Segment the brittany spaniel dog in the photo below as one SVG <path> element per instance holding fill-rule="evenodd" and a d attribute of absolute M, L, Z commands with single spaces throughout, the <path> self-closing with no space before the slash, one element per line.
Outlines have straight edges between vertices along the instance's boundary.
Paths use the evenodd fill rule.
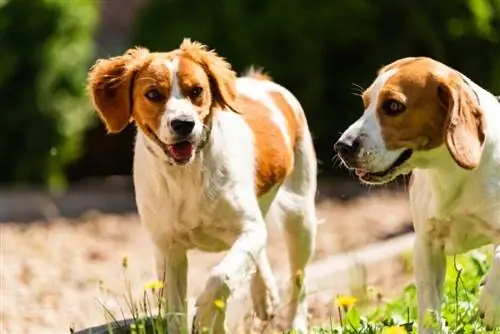
<path fill-rule="evenodd" d="M 214 301 L 226 302 L 232 292 L 249 279 L 254 310 L 259 318 L 266 320 L 271 318 L 279 301 L 278 290 L 266 254 L 267 222 L 278 221 L 282 223 L 288 250 L 291 278 L 297 273 L 302 276 L 314 250 L 316 227 L 315 199 L 317 164 L 311 136 L 303 109 L 294 95 L 263 73 L 252 69 L 244 76 L 238 78 L 227 61 L 200 43 L 185 39 L 177 50 L 163 53 L 151 52 L 144 48 L 131 49 L 121 56 L 98 60 L 89 73 L 89 89 L 93 104 L 109 133 L 119 133 L 133 120 L 138 130 L 135 145 L 133 176 L 139 216 L 156 248 L 157 275 L 164 280 L 165 313 L 173 315 L 187 313 L 187 252 L 191 249 L 213 252 L 228 251 L 222 261 L 211 270 L 203 292 L 197 299 L 193 330 L 207 328 L 218 334 L 226 332 L 225 315 L 218 310 Z M 308 326 L 305 284 L 297 284 L 292 279 L 288 327 L 306 333 Z M 187 320 L 182 317 L 169 320 L 169 333 L 187 332 Z"/>
<path fill-rule="evenodd" d="M 362 95 L 365 111 L 363 115 L 346 130 L 335 144 L 334 148 L 346 166 L 354 171 L 361 181 L 368 184 L 384 184 L 403 174 L 412 173 L 410 185 L 410 201 L 416 237 L 414 248 L 414 262 L 419 308 L 419 333 L 430 333 L 432 329 L 424 328 L 423 319 L 428 308 L 440 313 L 443 285 L 446 268 L 446 256 L 461 253 L 487 245 L 494 245 L 493 262 L 479 299 L 478 306 L 485 325 L 493 328 L 500 326 L 500 105 L 496 97 L 459 72 L 433 59 L 422 57 L 400 59 L 382 68 L 376 79 Z"/>

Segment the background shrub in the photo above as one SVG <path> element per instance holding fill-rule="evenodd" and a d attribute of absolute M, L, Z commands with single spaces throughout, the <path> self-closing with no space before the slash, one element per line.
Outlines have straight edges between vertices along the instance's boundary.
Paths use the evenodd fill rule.
<path fill-rule="evenodd" d="M 0 100 L 2 104 L 0 115 L 0 183 L 29 184 L 44 184 L 56 187 L 64 184 L 64 168 L 66 164 L 78 157 L 83 132 L 88 126 L 91 119 L 85 89 L 86 72 L 93 55 L 93 33 L 97 17 L 97 2 L 90 0 L 69 1 L 59 0 L 13 0 L 0 2 Z"/>
<path fill-rule="evenodd" d="M 0 183 L 62 185 L 66 177 L 73 181 L 87 177 L 131 173 L 132 147 L 135 130 L 131 125 L 120 135 L 108 136 L 90 108 L 84 91 L 86 72 L 97 56 L 104 57 L 120 54 L 133 45 L 141 45 L 156 51 L 166 51 L 177 47 L 185 36 L 197 39 L 215 49 L 232 63 L 239 73 L 252 64 L 264 67 L 278 81 L 297 95 L 308 114 L 319 158 L 322 162 L 320 173 L 327 175 L 344 172 L 331 167 L 332 147 L 339 134 L 363 111 L 355 84 L 365 88 L 374 78 L 378 68 L 400 57 L 425 55 L 436 58 L 459 70 L 487 89 L 500 94 L 500 0 L 450 0 L 446 1 L 338 0 L 216 0 L 113 0 L 102 2 L 91 0 L 0 0 L 0 98 L 3 103 L 0 115 Z M 114 33 L 93 39 L 99 7 L 103 8 L 104 27 Z M 97 53 L 92 51 L 95 42 L 102 42 Z"/>
<path fill-rule="evenodd" d="M 177 47 L 184 36 L 197 39 L 216 49 L 230 61 L 239 72 L 251 64 L 263 65 L 278 82 L 283 84 L 293 91 L 304 105 L 315 136 L 318 154 L 325 164 L 324 169 L 333 170 L 329 165 L 333 153 L 332 144 L 351 121 L 357 118 L 362 111 L 361 99 L 355 96 L 353 83 L 367 87 L 380 67 L 400 57 L 425 55 L 438 59 L 463 72 L 488 89 L 500 93 L 500 46 L 498 39 L 500 0 L 413 1 L 371 0 L 334 1 L 328 0 L 305 1 L 301 0 L 221 0 L 216 2 L 201 0 L 184 1 L 176 0 L 151 0 L 138 19 L 132 42 L 157 50 L 167 50 Z"/>

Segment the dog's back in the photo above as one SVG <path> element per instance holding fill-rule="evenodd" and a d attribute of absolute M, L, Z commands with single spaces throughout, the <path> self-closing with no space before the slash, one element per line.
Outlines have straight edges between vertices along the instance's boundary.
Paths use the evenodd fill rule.
<path fill-rule="evenodd" d="M 285 141 L 291 145 L 292 159 L 285 178 L 274 187 L 278 192 L 269 192 L 261 198 L 261 206 L 268 226 L 277 224 L 284 232 L 290 265 L 291 275 L 304 275 L 303 270 L 312 256 L 314 250 L 317 225 L 317 220 L 315 208 L 315 199 L 317 184 L 317 161 L 312 138 L 304 111 L 300 103 L 292 93 L 282 86 L 274 82 L 269 75 L 252 67 L 243 76 L 238 79 L 237 86 L 240 100 L 248 97 L 254 100 L 259 100 L 266 104 L 273 114 L 262 123 L 258 123 L 258 110 L 254 108 L 242 111 L 242 117 L 250 124 L 255 121 L 254 131 L 258 139 L 260 131 L 264 145 L 268 145 L 267 151 L 271 153 L 278 140 L 274 138 L 278 133 L 266 133 L 264 123 L 269 122 L 274 122 L 281 125 L 280 130 L 285 136 Z M 292 294 L 289 306 L 288 319 L 291 323 L 290 328 L 307 329 L 307 305 L 305 299 L 305 286 L 298 286 L 292 283 Z M 257 299 L 261 294 L 255 284 L 251 287 L 256 293 L 252 294 L 255 306 L 263 303 Z M 270 197 L 274 197 L 269 208 L 265 205 Z M 273 164 L 273 159 L 266 159 L 267 164 Z M 265 170 L 266 166 L 260 167 Z"/>
<path fill-rule="evenodd" d="M 305 115 L 301 105 L 294 95 L 284 87 L 274 82 L 271 76 L 261 70 L 251 67 L 237 82 L 237 105 L 241 107 L 239 111 L 241 115 L 253 132 L 257 148 L 259 152 L 257 159 L 257 173 L 259 177 L 266 178 L 268 184 L 263 185 L 259 194 L 265 193 L 273 186 L 282 186 L 280 180 L 288 179 L 283 184 L 287 187 L 293 186 L 294 192 L 300 192 L 299 183 L 304 182 L 315 192 L 316 184 L 316 158 L 311 136 Z M 308 179 L 299 181 L 293 174 L 295 170 L 300 171 L 301 178 Z M 265 173 L 275 174 L 267 177 Z"/>

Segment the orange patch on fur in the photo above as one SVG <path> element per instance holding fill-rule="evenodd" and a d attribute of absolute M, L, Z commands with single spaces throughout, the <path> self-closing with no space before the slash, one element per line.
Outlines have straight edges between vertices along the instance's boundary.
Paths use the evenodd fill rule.
<path fill-rule="evenodd" d="M 179 57 L 179 66 L 176 79 L 183 97 L 184 96 L 189 100 L 196 109 L 201 120 L 205 122 L 206 117 L 209 115 L 213 101 L 212 100 L 212 94 L 210 84 L 210 80 L 202 65 L 194 61 L 190 56 L 183 55 Z M 199 94 L 193 94 L 197 88 L 200 92 Z"/>
<path fill-rule="evenodd" d="M 279 127 L 271 118 L 271 111 L 262 103 L 240 95 L 235 102 L 243 118 L 252 130 L 255 139 L 256 155 L 256 167 L 255 186 L 257 195 L 260 196 L 268 192 L 274 186 L 283 182 L 293 168 L 293 152 L 291 147 L 287 144 L 284 136 Z"/>
<path fill-rule="evenodd" d="M 269 94 L 282 113 L 285 119 L 286 119 L 286 123 L 290 139 L 294 148 L 297 140 L 300 138 L 302 125 L 302 119 L 299 119 L 297 114 L 286 100 L 282 94 L 278 92 L 271 92 Z"/>
<path fill-rule="evenodd" d="M 457 164 L 466 169 L 471 169 L 476 167 L 480 159 L 485 136 L 483 111 L 472 88 L 457 71 L 441 63 L 430 58 L 420 57 L 409 57 L 400 59 L 382 68 L 379 73 L 394 69 L 398 69 L 385 83 L 378 93 L 377 115 L 386 147 L 391 150 L 407 148 L 417 151 L 425 151 L 433 149 L 445 144 Z M 394 100 L 405 106 L 404 110 L 397 114 L 388 113 L 385 109 L 384 102 Z M 372 86 L 363 94 L 364 98 L 373 87 Z"/>
<path fill-rule="evenodd" d="M 98 60 L 91 68 L 88 74 L 88 84 L 87 89 L 90 94 L 91 101 L 94 107 L 109 133 L 116 133 L 122 131 L 128 124 L 132 116 L 132 100 L 131 91 L 134 84 L 134 78 L 138 71 L 150 61 L 151 57 L 149 51 L 143 48 L 134 48 L 128 50 L 124 55 L 110 58 Z"/>
<path fill-rule="evenodd" d="M 367 109 L 371 102 L 371 99 L 368 93 L 367 92 L 368 90 L 364 92 L 361 96 L 363 103 L 365 109 Z"/>
<path fill-rule="evenodd" d="M 379 70 L 376 75 L 379 75 L 392 69 L 400 68 L 401 67 L 410 63 L 419 60 L 421 60 L 425 57 L 405 57 L 407 58 L 402 58 L 395 61 L 390 64 L 386 65 L 379 69 Z"/>

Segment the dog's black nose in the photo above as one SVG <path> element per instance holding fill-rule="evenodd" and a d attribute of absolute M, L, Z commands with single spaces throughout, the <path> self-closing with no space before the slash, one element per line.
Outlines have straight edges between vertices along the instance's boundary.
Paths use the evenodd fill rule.
<path fill-rule="evenodd" d="M 334 145 L 334 149 L 342 158 L 349 159 L 349 160 L 355 157 L 355 156 L 358 151 L 360 144 L 358 139 L 356 138 L 343 138 L 345 139 L 338 140 Z"/>
<path fill-rule="evenodd" d="M 171 121 L 170 125 L 173 131 L 176 135 L 183 136 L 183 137 L 187 136 L 191 133 L 194 128 L 196 122 L 192 119 L 186 118 L 179 118 Z"/>

